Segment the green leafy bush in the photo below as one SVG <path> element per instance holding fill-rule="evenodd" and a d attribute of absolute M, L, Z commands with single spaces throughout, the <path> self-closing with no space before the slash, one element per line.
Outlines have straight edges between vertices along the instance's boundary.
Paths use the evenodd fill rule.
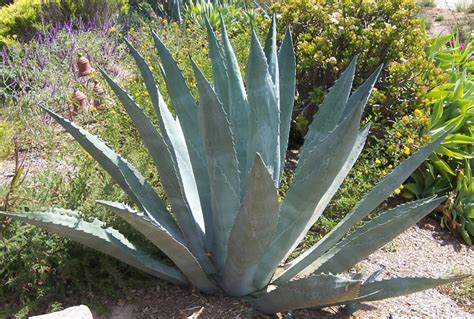
<path fill-rule="evenodd" d="M 83 0 L 79 1 L 65 0 L 16 0 L 12 3 L 0 8 L 0 45 L 4 44 L 9 45 L 17 45 L 16 40 L 30 40 L 37 31 L 47 31 L 50 26 L 55 24 L 73 20 L 76 21 L 87 21 L 97 19 L 101 22 L 104 20 L 108 22 L 114 15 L 127 12 L 128 8 L 128 0 L 120 0 L 116 1 L 108 0 Z"/>
<path fill-rule="evenodd" d="M 429 124 L 428 105 L 425 96 L 430 89 L 441 83 L 444 78 L 443 74 L 425 57 L 424 48 L 426 38 L 417 16 L 418 8 L 413 1 L 393 0 L 389 1 L 347 0 L 342 1 L 290 0 L 277 3 L 271 8 L 277 13 L 282 25 L 290 24 L 294 32 L 298 64 L 298 99 L 294 114 L 293 137 L 295 144 L 301 144 L 307 125 L 311 120 L 322 97 L 354 55 L 359 54 L 361 64 L 354 78 L 357 85 L 381 63 L 385 65 L 365 113 L 364 122 L 372 122 L 371 133 L 366 148 L 362 154 L 361 159 L 339 192 L 332 204 L 332 216 L 336 217 L 355 203 L 355 199 L 370 187 L 393 167 L 427 141 L 429 137 L 420 137 L 417 132 Z"/>
<path fill-rule="evenodd" d="M 15 2 L 0 8 L 0 46 L 3 44 L 14 44 L 18 37 L 21 38 L 28 38 L 32 37 L 34 32 L 39 28 L 38 18 L 41 4 L 41 0 L 16 0 Z"/>
<path fill-rule="evenodd" d="M 0 160 L 4 159 L 6 157 L 10 154 L 12 147 L 12 133 L 13 131 L 11 125 L 5 121 L 4 120 L 0 120 Z"/>
<path fill-rule="evenodd" d="M 460 236 L 468 243 L 472 243 L 474 232 L 473 224 L 474 220 L 469 207 L 472 195 L 471 187 L 472 183 L 472 166 L 468 165 L 474 154 L 474 101 L 472 94 L 474 87 L 474 63 L 471 58 L 474 51 L 472 38 L 461 40 L 461 34 L 444 36 L 434 39 L 427 49 L 428 57 L 449 75 L 449 82 L 436 87 L 427 94 L 431 109 L 430 126 L 426 128 L 427 134 L 437 137 L 446 129 L 451 128 L 451 132 L 431 156 L 411 177 L 404 186 L 403 196 L 407 198 L 419 198 L 435 194 L 446 194 L 451 193 L 451 199 L 447 201 L 444 208 L 438 210 L 438 217 L 444 226 Z M 461 187 L 462 182 L 468 186 Z"/>
<path fill-rule="evenodd" d="M 84 20 L 91 20 L 98 17 L 100 21 L 104 19 L 107 21 L 113 16 L 119 14 L 125 14 L 128 10 L 128 0 L 47 0 L 43 0 L 41 8 L 41 14 L 43 21 L 50 23 L 61 22 L 69 20 L 72 18 L 80 18 Z"/>
<path fill-rule="evenodd" d="M 81 88 L 92 102 L 93 96 L 92 81 L 95 76 L 85 79 L 78 79 L 76 63 L 78 53 L 82 53 L 89 57 L 95 69 L 100 65 L 124 79 L 132 76 L 132 71 L 126 67 L 127 61 L 124 49 L 118 41 L 118 33 L 108 24 L 90 24 L 81 28 L 68 28 L 74 22 L 67 22 L 49 29 L 47 34 L 39 36 L 20 47 L 14 46 L 0 53 L 0 75 L 6 85 L 0 86 L 0 94 L 5 98 L 0 117 L 6 128 L 12 128 L 9 137 L 14 134 L 27 157 L 26 166 L 35 161 L 26 181 L 14 191 L 17 209 L 28 210 L 60 204 L 70 208 L 81 207 L 83 211 L 95 216 L 104 216 L 108 222 L 120 228 L 124 225 L 94 205 L 94 199 L 107 194 L 120 197 L 124 196 L 83 152 L 58 136 L 55 127 L 50 125 L 37 109 L 39 105 L 47 105 L 64 114 L 69 114 L 73 88 Z M 0 318 L 16 314 L 21 318 L 33 313 L 39 313 L 52 310 L 51 305 L 58 302 L 64 302 L 65 297 L 73 299 L 76 294 L 93 303 L 94 296 L 111 294 L 133 284 L 134 280 L 144 280 L 143 275 L 110 259 L 85 250 L 80 246 L 58 237 L 51 236 L 35 228 L 27 227 L 3 217 L 0 221 Z M 117 136 L 119 131 L 126 132 L 130 127 L 114 110 L 113 102 L 106 92 L 104 109 L 77 116 L 78 121 L 99 122 L 92 130 L 109 132 L 109 137 Z M 114 145 L 122 145 L 121 149 L 135 150 L 133 160 L 141 163 L 140 167 L 146 171 L 146 163 L 141 157 L 131 132 L 126 143 L 117 138 L 110 138 Z M 66 158 L 59 158 L 54 154 L 61 149 L 70 155 Z M 77 269 L 85 269 L 83 280 L 77 280 Z M 7 184 L 1 186 L 0 195 L 7 188 Z M 26 242 L 30 243 L 31 247 L 25 248 Z M 81 165 L 81 170 L 72 168 Z M 60 260 L 67 256 L 67 262 Z M 37 185 L 45 186 L 42 190 Z"/>
<path fill-rule="evenodd" d="M 190 2 L 185 6 L 184 13 L 185 22 L 203 27 L 205 26 L 204 19 L 205 14 L 214 29 L 218 29 L 220 26 L 220 16 L 222 16 L 226 25 L 229 30 L 242 29 L 248 29 L 248 27 L 252 22 L 256 15 L 255 11 L 250 9 L 245 9 L 242 4 L 238 4 L 237 1 L 232 1 L 226 0 L 219 4 L 214 4 L 211 2 Z"/>

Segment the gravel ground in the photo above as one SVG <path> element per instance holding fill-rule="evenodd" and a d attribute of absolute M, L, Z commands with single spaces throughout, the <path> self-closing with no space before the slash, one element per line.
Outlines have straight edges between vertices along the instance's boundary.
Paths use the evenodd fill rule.
<path fill-rule="evenodd" d="M 454 272 L 473 274 L 474 256 L 474 249 L 462 244 L 430 219 L 425 219 L 405 232 L 361 263 L 363 273 L 367 275 L 381 268 L 386 267 L 379 279 L 400 276 L 431 276 L 435 277 L 449 275 Z M 170 318 L 268 318 L 263 315 L 255 312 L 247 306 L 231 298 L 220 296 L 206 296 L 194 290 L 181 288 L 171 285 L 163 284 L 156 288 L 130 290 L 117 300 L 105 300 L 105 305 L 110 310 L 106 315 L 95 314 L 94 319 Z M 451 297 L 440 291 L 451 291 L 451 289 L 433 289 L 406 296 L 375 302 L 366 303 L 351 316 L 338 307 L 327 308 L 319 311 L 296 311 L 291 314 L 277 314 L 281 318 L 422 318 L 474 318 L 474 309 L 471 302 L 462 307 L 455 303 Z"/>

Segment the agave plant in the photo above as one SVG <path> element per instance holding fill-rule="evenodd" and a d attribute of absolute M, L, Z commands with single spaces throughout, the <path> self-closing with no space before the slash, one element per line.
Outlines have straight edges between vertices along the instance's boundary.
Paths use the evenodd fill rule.
<path fill-rule="evenodd" d="M 159 121 L 159 128 L 155 127 L 130 95 L 103 71 L 102 74 L 135 124 L 157 167 L 171 210 L 135 168 L 98 138 L 50 110 L 45 110 L 91 154 L 130 197 L 134 208 L 122 203 L 101 200 L 97 202 L 122 218 L 143 234 L 173 261 L 174 267 L 157 259 L 131 243 L 121 233 L 98 220 L 85 220 L 75 211 L 56 209 L 46 212 L 2 213 L 63 235 L 118 259 L 157 277 L 182 286 L 192 285 L 206 293 L 223 293 L 244 299 L 261 312 L 270 313 L 303 308 L 355 303 L 387 298 L 418 291 L 458 280 L 463 277 L 437 278 L 398 278 L 362 283 L 360 274 L 346 274 L 353 266 L 419 220 L 442 202 L 445 198 L 430 197 L 401 205 L 382 213 L 356 230 L 347 234 L 353 227 L 384 201 L 420 164 L 439 144 L 443 137 L 423 148 L 386 177 L 356 205 L 336 227 L 320 241 L 294 260 L 284 262 L 321 215 L 361 152 L 370 127 L 360 128 L 361 114 L 382 67 L 377 69 L 358 89 L 351 93 L 356 63 L 355 57 L 325 98 L 308 131 L 290 189 L 280 204 L 277 194 L 284 164 L 295 92 L 295 59 L 291 35 L 287 32 L 278 51 L 276 36 L 276 24 L 274 18 L 263 48 L 253 31 L 244 81 L 223 23 L 221 23 L 221 43 L 207 21 L 209 49 L 213 71 L 214 87 L 207 81 L 196 64 L 192 63 L 199 91 L 199 103 L 195 101 L 175 61 L 156 33 L 152 33 L 161 60 L 163 73 L 176 116 L 169 111 L 146 62 L 133 46 L 127 43 L 143 78 Z"/>

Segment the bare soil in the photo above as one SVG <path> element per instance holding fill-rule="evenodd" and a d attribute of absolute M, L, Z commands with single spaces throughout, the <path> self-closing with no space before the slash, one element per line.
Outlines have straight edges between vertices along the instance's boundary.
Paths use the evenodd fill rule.
<path fill-rule="evenodd" d="M 429 37 L 436 37 L 442 35 L 451 33 L 455 27 L 463 26 L 464 29 L 472 31 L 473 26 L 474 22 L 474 13 L 464 12 L 458 12 L 453 9 L 449 9 L 445 7 L 436 7 L 432 8 L 428 7 L 427 8 L 423 8 L 422 13 L 426 18 L 429 24 L 429 27 L 427 27 L 427 32 Z"/>

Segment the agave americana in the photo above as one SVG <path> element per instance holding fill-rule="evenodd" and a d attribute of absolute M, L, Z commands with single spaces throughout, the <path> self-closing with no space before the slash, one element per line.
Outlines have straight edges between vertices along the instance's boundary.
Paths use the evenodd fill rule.
<path fill-rule="evenodd" d="M 382 213 L 353 232 L 347 233 L 378 206 L 405 180 L 440 143 L 443 137 L 426 146 L 392 171 L 361 200 L 355 206 L 336 227 L 316 244 L 295 259 L 285 261 L 323 212 L 355 162 L 365 143 L 370 127 L 359 128 L 362 112 L 380 72 L 381 66 L 355 91 L 351 93 L 356 63 L 355 57 L 324 99 L 307 133 L 291 186 L 282 202 L 278 201 L 277 192 L 283 171 L 295 91 L 295 58 L 291 35 L 288 30 L 278 50 L 276 36 L 276 23 L 274 17 L 263 48 L 253 30 L 244 80 L 223 23 L 221 27 L 222 42 L 218 38 L 207 21 L 208 43 L 213 72 L 213 87 L 205 78 L 196 64 L 192 62 L 199 93 L 199 102 L 193 97 L 175 61 L 156 33 L 152 33 L 161 62 L 164 77 L 176 116 L 172 115 L 158 89 L 151 71 L 144 59 L 131 44 L 127 44 L 142 76 L 159 121 L 159 128 L 155 127 L 130 95 L 102 70 L 103 75 L 133 121 L 155 163 L 171 208 L 170 212 L 152 187 L 134 167 L 97 137 L 50 110 L 45 110 L 90 153 L 128 195 L 134 206 L 103 200 L 97 202 L 122 218 L 144 235 L 173 261 L 174 266 L 170 266 L 135 246 L 119 232 L 98 220 L 86 221 L 77 213 L 69 210 L 53 209 L 47 212 L 20 212 L 3 214 L 63 235 L 118 259 L 156 277 L 183 286 L 192 285 L 206 293 L 222 293 L 243 298 L 258 310 L 267 313 L 377 300 L 414 292 L 458 280 L 462 277 L 438 278 L 397 278 L 362 282 L 359 275 L 341 275 L 426 215 L 445 199 L 430 197 L 397 206 Z"/>

